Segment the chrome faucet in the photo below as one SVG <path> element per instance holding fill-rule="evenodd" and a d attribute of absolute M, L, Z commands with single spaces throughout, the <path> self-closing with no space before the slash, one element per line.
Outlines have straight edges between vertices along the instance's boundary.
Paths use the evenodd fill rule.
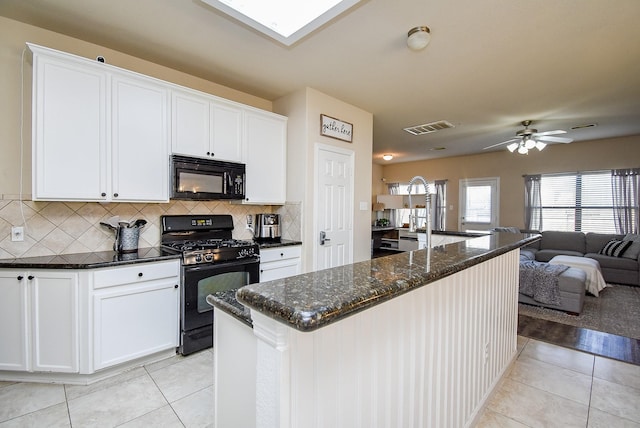
<path fill-rule="evenodd" d="M 418 218 L 426 218 L 426 249 L 429 250 L 431 243 L 431 197 L 428 184 L 424 177 L 420 176 L 415 176 L 410 180 L 408 188 L 409 210 L 410 208 L 409 223 L 409 232 L 416 232 Z M 411 197 L 411 194 L 414 183 L 418 181 L 421 182 L 425 189 L 425 209 L 426 213 L 425 217 L 421 217 L 411 214 L 413 209 Z"/>

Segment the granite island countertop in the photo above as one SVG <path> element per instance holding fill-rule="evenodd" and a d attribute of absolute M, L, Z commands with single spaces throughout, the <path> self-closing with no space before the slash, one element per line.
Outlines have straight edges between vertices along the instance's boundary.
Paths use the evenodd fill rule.
<path fill-rule="evenodd" d="M 139 263 L 143 263 L 177 259 L 181 258 L 181 254 L 171 254 L 166 252 L 159 247 L 149 247 L 147 248 L 139 248 L 137 252 L 133 253 L 125 253 L 121 254 L 113 251 L 106 251 L 66 254 L 46 256 L 29 257 L 25 257 L 9 259 L 0 259 L 0 268 L 31 269 L 92 269 Z"/>
<path fill-rule="evenodd" d="M 247 307 L 300 331 L 312 331 L 408 292 L 538 240 L 539 234 L 498 233 L 487 235 L 437 247 L 430 250 L 417 250 L 295 276 L 273 281 L 248 285 L 239 289 L 234 295 L 238 302 L 233 302 L 233 291 L 225 296 L 210 296 L 209 303 L 250 325 L 251 321 Z"/>

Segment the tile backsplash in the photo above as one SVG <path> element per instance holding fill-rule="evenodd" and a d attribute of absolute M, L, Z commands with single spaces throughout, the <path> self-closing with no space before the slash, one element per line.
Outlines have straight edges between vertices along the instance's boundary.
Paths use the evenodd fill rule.
<path fill-rule="evenodd" d="M 163 204 L 153 203 L 122 203 L 46 202 L 22 201 L 14 199 L 0 199 L 0 259 L 113 250 L 114 232 L 98 223 L 114 216 L 119 216 L 122 221 L 129 221 L 141 218 L 148 222 L 140 233 L 139 248 L 157 246 L 160 242 L 160 216 L 167 214 L 229 214 L 233 216 L 234 222 L 233 237 L 237 239 L 252 239 L 252 233 L 245 228 L 246 216 L 261 213 L 281 213 L 281 230 L 283 239 L 301 240 L 301 204 L 294 202 L 279 206 L 259 206 L 232 204 L 227 201 L 173 201 Z M 11 239 L 11 226 L 24 226 L 24 241 L 14 243 Z"/>

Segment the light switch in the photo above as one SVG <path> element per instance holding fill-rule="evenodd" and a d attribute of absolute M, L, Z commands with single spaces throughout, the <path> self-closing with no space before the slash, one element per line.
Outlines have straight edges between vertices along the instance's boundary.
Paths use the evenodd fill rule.
<path fill-rule="evenodd" d="M 360 205 L 360 210 L 364 211 L 368 210 L 368 205 L 370 205 L 366 202 L 362 202 L 361 200 Z"/>

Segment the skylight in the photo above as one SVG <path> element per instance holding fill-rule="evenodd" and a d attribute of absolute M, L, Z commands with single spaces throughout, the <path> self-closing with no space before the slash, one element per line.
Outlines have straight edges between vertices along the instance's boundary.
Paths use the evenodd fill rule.
<path fill-rule="evenodd" d="M 327 22 L 341 14 L 362 0 L 213 0 L 201 0 L 205 3 L 256 29 L 282 43 L 289 46 L 315 30 Z"/>

